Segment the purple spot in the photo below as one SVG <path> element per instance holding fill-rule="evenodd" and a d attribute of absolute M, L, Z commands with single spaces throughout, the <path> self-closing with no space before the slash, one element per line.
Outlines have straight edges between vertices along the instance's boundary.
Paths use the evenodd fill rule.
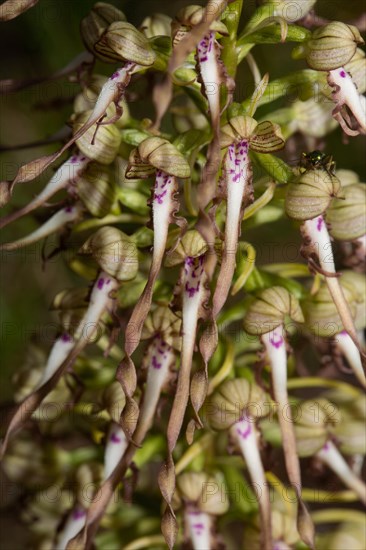
<path fill-rule="evenodd" d="M 342 69 L 339 73 L 339 74 L 342 78 L 346 78 L 346 72 L 343 70 Z"/>
<path fill-rule="evenodd" d="M 118 78 L 120 75 L 120 71 L 115 71 L 117 72 L 114 72 L 110 78 L 110 80 L 114 80 Z"/>
<path fill-rule="evenodd" d="M 324 221 L 322 217 L 320 216 L 317 221 L 317 230 L 320 232 L 322 230 L 322 226 Z"/>
<path fill-rule="evenodd" d="M 245 431 L 244 431 L 239 428 L 237 430 L 238 435 L 239 435 L 244 439 L 246 439 L 251 433 L 251 427 L 249 423 L 248 426 Z"/>
<path fill-rule="evenodd" d="M 343 330 L 339 333 L 342 335 L 347 336 L 348 334 L 346 330 Z"/>
<path fill-rule="evenodd" d="M 71 342 L 72 340 L 72 339 L 70 335 L 66 333 L 64 333 L 61 338 L 62 342 L 66 342 L 64 343 Z"/>
<path fill-rule="evenodd" d="M 164 193 L 159 194 L 155 193 L 155 197 L 153 197 L 157 200 L 158 204 L 163 204 L 163 199 L 164 197 L 167 193 L 166 189 L 165 191 L 162 192 Z"/>
<path fill-rule="evenodd" d="M 204 530 L 204 524 L 200 523 L 196 523 L 195 525 L 194 523 L 192 527 L 196 530 L 198 535 L 201 535 L 203 530 Z"/>
<path fill-rule="evenodd" d="M 281 335 L 277 341 L 276 342 L 275 338 L 270 338 L 270 343 L 277 349 L 278 349 L 282 346 L 283 342 L 283 339 Z"/>
<path fill-rule="evenodd" d="M 79 509 L 75 509 L 72 515 L 72 517 L 75 521 L 76 520 L 80 519 L 86 516 L 86 514 L 85 510 Z"/>
<path fill-rule="evenodd" d="M 110 436 L 110 441 L 114 443 L 121 443 L 121 439 L 116 433 L 112 433 L 111 438 Z"/>
<path fill-rule="evenodd" d="M 329 449 L 329 443 L 325 443 L 323 447 L 323 450 L 328 451 Z"/>
<path fill-rule="evenodd" d="M 198 511 L 190 511 L 189 514 L 192 515 L 199 515 L 202 513 Z"/>
<path fill-rule="evenodd" d="M 154 355 L 152 359 L 152 364 L 153 368 L 158 369 L 160 369 L 162 365 L 162 364 L 158 362 L 156 357 Z"/>
<path fill-rule="evenodd" d="M 196 287 L 189 287 L 188 281 L 185 286 L 185 289 L 187 293 L 188 291 L 189 297 L 193 297 L 199 290 L 200 283 L 198 282 Z"/>
<path fill-rule="evenodd" d="M 77 155 L 73 155 L 70 160 L 71 163 L 74 164 L 79 161 L 79 157 Z"/>
<path fill-rule="evenodd" d="M 103 278 L 101 278 L 98 280 L 97 287 L 99 290 L 103 290 L 102 289 L 104 285 L 104 281 L 105 282 Z"/>
<path fill-rule="evenodd" d="M 65 208 L 65 212 L 67 213 L 71 213 L 73 211 L 73 207 L 71 206 L 69 206 Z"/>

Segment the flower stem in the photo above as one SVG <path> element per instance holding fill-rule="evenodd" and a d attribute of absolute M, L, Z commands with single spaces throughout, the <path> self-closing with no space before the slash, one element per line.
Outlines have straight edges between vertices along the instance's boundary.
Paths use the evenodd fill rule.
<path fill-rule="evenodd" d="M 197 509 L 187 508 L 184 515 L 185 522 L 188 527 L 193 550 L 211 550 L 211 539 L 212 517 L 208 514 Z"/>
<path fill-rule="evenodd" d="M 366 377 L 363 368 L 359 351 L 358 349 L 349 335 L 346 331 L 342 331 L 341 333 L 337 334 L 335 338 L 337 343 L 337 346 L 343 354 L 351 367 L 355 375 L 362 386 L 366 387 Z"/>
<path fill-rule="evenodd" d="M 310 246 L 314 251 L 318 257 L 321 270 L 324 272 L 327 285 L 340 317 L 344 328 L 350 336 L 361 354 L 357 333 L 349 306 L 345 298 L 344 293 L 336 273 L 331 243 L 327 227 L 324 218 L 321 216 L 305 221 L 303 225 L 303 232 L 310 242 Z"/>
<path fill-rule="evenodd" d="M 316 456 L 332 470 L 343 482 L 346 486 L 356 492 L 362 502 L 366 505 L 366 486 L 359 477 L 356 476 L 347 463 L 335 445 L 330 441 L 328 441 L 321 450 L 317 452 Z"/>
<path fill-rule="evenodd" d="M 0 245 L 0 250 L 5 250 L 10 251 L 19 249 L 32 244 L 45 238 L 50 235 L 61 231 L 65 226 L 78 220 L 81 216 L 83 209 L 81 203 L 74 204 L 76 205 L 66 207 L 59 211 L 50 218 L 43 225 L 27 236 L 12 242 Z"/>
<path fill-rule="evenodd" d="M 182 280 L 183 293 L 182 318 L 182 344 L 181 363 L 178 378 L 178 382 L 173 404 L 169 420 L 167 434 L 169 454 L 173 452 L 182 426 L 189 395 L 189 387 L 193 353 L 195 344 L 198 319 L 199 312 L 204 294 L 204 281 L 205 277 L 204 266 L 204 257 L 200 256 L 197 258 L 186 258 Z"/>
<path fill-rule="evenodd" d="M 258 447 L 258 439 L 259 435 L 256 428 L 254 419 L 248 416 L 246 416 L 234 424 L 230 431 L 238 445 L 248 468 L 251 479 L 254 486 L 258 491 L 257 496 L 261 518 L 262 536 L 262 543 L 265 550 L 272 550 L 272 537 L 271 516 L 270 499 L 268 486 Z"/>
<path fill-rule="evenodd" d="M 74 183 L 84 170 L 90 161 L 90 159 L 80 153 L 72 156 L 58 169 L 40 194 L 22 208 L 9 214 L 1 219 L 0 220 L 0 228 L 1 228 L 29 213 L 41 206 L 57 192 L 65 188 L 69 185 Z"/>

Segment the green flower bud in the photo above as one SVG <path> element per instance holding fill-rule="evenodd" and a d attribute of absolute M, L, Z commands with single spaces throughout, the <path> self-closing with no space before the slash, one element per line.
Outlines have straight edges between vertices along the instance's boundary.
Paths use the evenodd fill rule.
<path fill-rule="evenodd" d="M 344 65 L 344 69 L 351 75 L 353 81 L 357 88 L 359 94 L 363 94 L 366 90 L 366 58 L 365 53 L 361 48 L 357 48 L 356 52 L 350 61 Z"/>
<path fill-rule="evenodd" d="M 332 22 L 315 30 L 306 45 L 306 59 L 310 68 L 321 71 L 328 71 L 336 69 L 343 66 L 351 60 L 355 53 L 358 44 L 363 44 L 364 42 L 358 30 L 355 26 L 346 24 L 341 22 Z"/>
<path fill-rule="evenodd" d="M 125 406 L 126 398 L 121 386 L 119 382 L 115 381 L 104 390 L 102 399 L 103 405 L 109 414 L 112 420 L 118 424 L 119 424 L 120 420 L 120 416 Z"/>
<path fill-rule="evenodd" d="M 116 228 L 105 226 L 100 229 L 90 237 L 86 241 L 79 251 L 82 254 L 90 254 L 103 271 L 120 281 L 127 281 L 133 279 L 136 275 L 138 271 L 138 258 L 136 245 L 128 236 Z"/>
<path fill-rule="evenodd" d="M 353 171 L 344 169 L 338 169 L 340 170 L 336 170 L 336 175 L 339 180 L 340 180 L 342 187 L 343 188 L 350 185 L 355 184 L 360 182 L 359 177 L 357 173 Z"/>
<path fill-rule="evenodd" d="M 292 182 L 288 185 L 285 202 L 285 209 L 288 216 L 293 219 L 302 221 L 314 218 L 324 213 L 327 209 L 333 197 L 342 197 L 341 184 L 338 178 L 329 172 L 323 169 L 311 169 L 301 174 Z"/>
<path fill-rule="evenodd" d="M 245 379 L 233 379 L 224 382 L 208 401 L 207 410 L 207 420 L 212 427 L 217 430 L 227 430 L 234 424 L 240 420 L 245 413 L 254 418 L 262 417 L 268 414 L 269 410 L 268 406 L 269 399 L 261 388 Z"/>
<path fill-rule="evenodd" d="M 271 495 L 271 499 L 272 534 L 274 542 L 274 549 L 278 544 L 278 550 L 289 550 L 295 548 L 300 538 L 296 526 L 296 504 L 288 500 L 285 507 L 283 500 L 279 498 L 275 492 Z M 250 523 L 245 526 L 244 535 L 244 548 L 249 548 L 252 550 L 262 550 L 261 537 L 261 532 L 260 519 L 257 514 Z M 286 493 L 281 497 L 286 499 Z"/>
<path fill-rule="evenodd" d="M 366 455 L 365 421 L 365 419 L 358 421 L 355 418 L 342 415 L 342 422 L 338 423 L 334 431 L 338 446 L 341 452 L 347 455 L 352 455 L 359 454 Z"/>
<path fill-rule="evenodd" d="M 51 309 L 57 311 L 62 326 L 65 331 L 71 334 L 74 334 L 83 318 L 88 305 L 88 298 L 89 292 L 88 288 L 81 287 L 79 288 L 68 289 L 58 293 L 55 297 L 52 304 Z"/>
<path fill-rule="evenodd" d="M 87 85 L 75 98 L 73 106 L 74 112 L 77 114 L 93 110 L 93 109 L 102 89 L 103 85 L 107 82 L 108 78 L 102 75 L 94 74 L 96 75 L 92 75 Z M 123 110 L 122 115 L 114 123 L 117 128 L 124 128 L 129 120 L 130 116 L 128 105 L 125 99 L 123 97 L 119 102 Z M 112 119 L 116 114 L 116 107 L 114 103 L 111 103 L 106 111 L 106 120 Z"/>
<path fill-rule="evenodd" d="M 206 253 L 208 249 L 207 243 L 203 238 L 198 231 L 192 230 L 185 233 L 185 234 L 173 251 L 167 255 L 165 263 L 166 267 L 171 267 L 178 264 L 182 263 L 188 257 L 196 258 Z"/>
<path fill-rule="evenodd" d="M 95 124 L 84 133 L 76 142 L 76 144 L 82 153 L 91 159 L 103 164 L 108 164 L 112 163 L 116 156 L 121 142 L 121 137 L 118 129 L 116 125 L 112 124 L 103 125 L 99 126 L 96 135 L 97 124 Z M 76 134 L 79 129 L 84 125 L 92 112 L 88 111 L 73 117 L 73 133 Z"/>
<path fill-rule="evenodd" d="M 149 66 L 153 64 L 155 60 L 155 54 L 147 38 L 131 24 L 125 21 L 118 21 L 110 24 L 99 40 L 95 45 L 95 50 L 101 55 L 113 61 L 120 61 L 122 60 L 144 66 Z"/>
<path fill-rule="evenodd" d="M 259 294 L 259 298 L 252 302 L 244 318 L 244 329 L 250 334 L 258 335 L 267 333 L 284 324 L 286 316 L 290 317 L 293 321 L 301 323 L 305 321 L 298 301 L 296 297 L 288 292 L 285 288 L 279 286 L 275 286 L 264 290 Z"/>
<path fill-rule="evenodd" d="M 297 446 L 297 450 L 300 457 L 311 456 L 321 449 L 328 439 L 334 432 L 334 428 L 340 421 L 341 417 L 335 406 L 326 399 L 322 398 L 315 400 L 308 400 L 303 402 L 296 408 L 296 412 L 294 416 L 295 422 L 295 431 Z"/>
<path fill-rule="evenodd" d="M 114 6 L 110 4 L 102 2 L 98 2 L 94 6 L 91 11 L 81 22 L 80 29 L 82 38 L 85 45 L 88 50 L 104 62 L 113 62 L 117 59 L 111 59 L 111 56 L 106 56 L 96 50 L 95 45 L 99 40 L 103 33 L 112 22 L 119 21 L 125 21 L 126 18 L 124 14 Z"/>
<path fill-rule="evenodd" d="M 220 139 L 222 149 L 227 147 L 233 143 L 237 143 L 243 140 L 247 140 L 251 149 L 256 152 L 261 153 L 269 153 L 280 149 L 284 146 L 285 141 L 282 135 L 280 126 L 267 121 L 262 122 L 258 124 L 253 118 L 245 115 L 240 115 L 231 118 L 228 123 L 221 128 L 221 135 Z"/>
<path fill-rule="evenodd" d="M 358 273 L 350 270 L 343 270 L 341 278 L 341 284 L 343 288 L 348 290 L 352 295 L 353 304 L 355 309 L 355 315 L 354 319 L 355 325 L 358 330 L 363 330 L 366 326 L 366 275 L 362 273 Z"/>
<path fill-rule="evenodd" d="M 172 29 L 173 45 L 177 44 L 191 29 L 192 27 L 197 25 L 201 22 L 205 12 L 205 8 L 198 5 L 190 5 L 181 9 L 177 14 L 171 25 Z M 221 21 L 214 20 L 211 24 L 209 28 L 210 31 L 214 31 L 224 36 L 228 36 L 228 30 L 225 24 Z"/>
<path fill-rule="evenodd" d="M 90 163 L 77 181 L 76 185 L 78 195 L 90 213 L 96 217 L 103 217 L 110 213 L 112 207 L 116 199 L 116 187 L 113 180 L 110 168 L 97 163 Z"/>
<path fill-rule="evenodd" d="M 155 13 L 150 16 L 146 17 L 143 21 L 141 25 L 141 30 L 147 38 L 152 38 L 158 36 L 171 36 L 171 28 L 172 18 L 162 13 Z"/>
<path fill-rule="evenodd" d="M 143 340 L 153 338 L 159 335 L 163 341 L 178 350 L 181 348 L 181 337 L 180 333 L 181 329 L 181 319 L 174 314 L 169 307 L 159 306 L 152 312 L 146 318 L 141 337 Z"/>
<path fill-rule="evenodd" d="M 302 303 L 305 319 L 306 327 L 314 334 L 319 337 L 332 337 L 339 333 L 343 330 L 343 325 L 336 306 L 324 281 L 316 294 L 310 297 Z M 347 286 L 342 284 L 343 291 L 354 318 L 356 309 L 355 304 L 355 296 L 351 289 Z"/>
<path fill-rule="evenodd" d="M 164 172 L 170 175 L 182 178 L 188 178 L 190 175 L 190 167 L 184 156 L 168 141 L 159 137 L 149 137 L 140 143 L 137 150 L 132 151 L 129 160 L 129 165 L 126 172 L 126 177 L 132 178 L 147 177 L 151 176 L 151 167 Z"/>
<path fill-rule="evenodd" d="M 189 472 L 180 475 L 177 479 L 177 491 L 179 496 L 185 503 L 194 505 L 199 511 L 214 515 L 221 515 L 227 512 L 229 505 L 229 501 L 225 495 L 225 486 L 223 482 L 205 473 Z M 218 490 L 212 491 L 213 486 Z"/>
<path fill-rule="evenodd" d="M 306 101 L 296 101 L 293 106 L 292 111 L 292 118 L 296 123 L 298 130 L 302 133 L 311 137 L 320 138 L 325 136 L 337 127 L 337 121 L 332 116 L 334 105 L 324 98 L 311 98 Z"/>
<path fill-rule="evenodd" d="M 365 536 L 364 523 L 352 522 L 342 522 L 337 528 L 332 530 L 329 534 L 325 535 L 319 536 L 317 542 L 317 550 L 343 550 L 347 549 L 358 550 L 364 550 L 365 546 Z"/>
<path fill-rule="evenodd" d="M 333 200 L 326 214 L 326 218 L 330 225 L 330 233 L 335 239 L 345 241 L 351 241 L 360 237 L 365 234 L 366 228 L 366 185 L 361 183 L 347 186 L 344 190 L 344 200 L 337 199 Z"/>

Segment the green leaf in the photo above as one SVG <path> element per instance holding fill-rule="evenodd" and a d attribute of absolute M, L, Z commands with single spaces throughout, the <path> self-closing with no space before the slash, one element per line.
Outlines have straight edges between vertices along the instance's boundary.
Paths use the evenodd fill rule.
<path fill-rule="evenodd" d="M 250 155 L 255 163 L 264 169 L 276 182 L 281 183 L 288 183 L 292 179 L 294 175 L 292 170 L 290 166 L 286 164 L 283 160 L 273 155 L 269 154 L 258 153 L 251 151 Z"/>
<path fill-rule="evenodd" d="M 166 71 L 168 65 L 172 50 L 172 45 L 170 36 L 157 36 L 150 39 L 150 44 L 156 55 L 156 57 L 152 68 L 158 71 Z"/>
<path fill-rule="evenodd" d="M 222 467 L 228 489 L 228 492 L 230 496 L 230 502 L 232 507 L 238 509 L 245 515 L 253 514 L 257 512 L 258 508 L 258 505 L 256 496 L 245 479 L 242 472 L 233 466 L 226 465 Z"/>
<path fill-rule="evenodd" d="M 118 192 L 118 198 L 122 204 L 134 212 L 138 213 L 142 215 L 146 215 L 150 212 L 150 208 L 147 204 L 146 196 L 137 191 L 133 189 L 125 188 L 119 188 L 117 194 Z"/>
<path fill-rule="evenodd" d="M 210 138 L 210 134 L 209 130 L 191 129 L 181 134 L 174 140 L 173 145 L 182 153 L 188 157 L 192 151 L 201 149 L 204 146 L 209 143 Z"/>
<path fill-rule="evenodd" d="M 309 69 L 298 71 L 287 76 L 271 81 L 265 90 L 258 104 L 260 106 L 273 102 L 282 97 L 287 97 L 294 95 L 297 97 L 305 99 L 309 93 L 313 91 L 315 86 L 319 81 L 321 77 L 319 72 Z M 249 98 L 242 102 L 242 105 L 245 109 L 249 106 L 251 99 Z"/>
<path fill-rule="evenodd" d="M 278 25 L 272 24 L 271 25 L 262 29 L 240 37 L 236 45 L 240 48 L 248 44 L 273 44 L 281 42 L 283 35 L 282 29 Z M 288 25 L 287 29 L 286 42 L 304 42 L 311 36 L 311 32 L 297 25 Z"/>
<path fill-rule="evenodd" d="M 127 144 L 136 147 L 143 141 L 152 135 L 148 133 L 137 129 L 125 129 L 121 131 L 122 141 Z"/>

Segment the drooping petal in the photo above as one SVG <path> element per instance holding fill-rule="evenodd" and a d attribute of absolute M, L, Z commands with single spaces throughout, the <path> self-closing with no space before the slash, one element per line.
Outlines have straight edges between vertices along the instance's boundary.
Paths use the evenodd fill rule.
<path fill-rule="evenodd" d="M 334 118 L 339 122 L 342 128 L 347 134 L 352 136 L 361 133 L 366 133 L 366 115 L 364 103 L 349 73 L 342 67 L 339 68 L 328 73 L 328 83 L 334 90 L 332 96 L 333 100 L 336 104 L 333 114 Z M 350 126 L 342 111 L 343 106 L 347 106 L 349 110 L 357 121 L 358 129 L 354 130 Z"/>
<path fill-rule="evenodd" d="M 75 183 L 87 166 L 90 161 L 86 156 L 80 153 L 71 156 L 67 161 L 63 163 L 53 176 L 39 195 L 22 208 L 0 219 L 0 228 L 4 227 L 10 223 L 31 212 L 41 206 L 53 196 L 57 192 L 71 184 Z"/>

